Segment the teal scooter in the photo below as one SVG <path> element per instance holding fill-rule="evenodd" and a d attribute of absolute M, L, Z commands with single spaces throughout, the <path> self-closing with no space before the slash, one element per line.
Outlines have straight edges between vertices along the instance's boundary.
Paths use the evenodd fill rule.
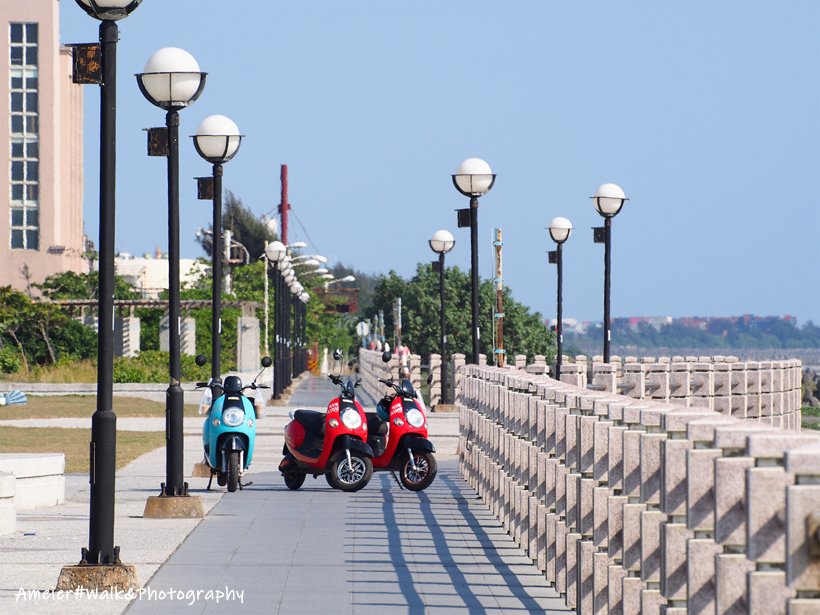
<path fill-rule="evenodd" d="M 205 388 L 199 410 L 200 414 L 207 414 L 203 427 L 204 461 L 210 469 L 211 474 L 207 489 L 210 490 L 214 475 L 219 486 L 226 486 L 231 493 L 252 483 L 241 483 L 242 474 L 249 468 L 252 461 L 256 432 L 256 422 L 257 418 L 253 401 L 242 393 L 246 390 L 269 389 L 269 386 L 256 384 L 256 380 L 272 362 L 267 356 L 261 360 L 262 369 L 251 384 L 243 386 L 239 376 L 229 376 L 224 379 L 224 383 L 211 379 L 207 382 L 197 382 L 197 388 Z M 195 359 L 197 365 L 201 367 L 207 362 L 206 356 L 200 354 Z"/>

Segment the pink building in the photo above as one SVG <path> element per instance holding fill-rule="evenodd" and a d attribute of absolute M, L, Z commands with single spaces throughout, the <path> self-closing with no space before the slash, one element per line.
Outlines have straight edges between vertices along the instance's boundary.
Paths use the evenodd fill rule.
<path fill-rule="evenodd" d="M 49 275 L 64 271 L 88 271 L 88 266 L 84 259 L 82 208 L 83 191 L 82 140 L 82 88 L 72 83 L 71 51 L 59 44 L 59 0 L 0 0 L 0 115 L 5 116 L 0 124 L 0 148 L 0 168 L 7 169 L 7 181 L 0 185 L 0 241 L 0 284 L 24 290 L 28 284 L 22 270 L 27 266 L 31 282 L 39 282 Z"/>

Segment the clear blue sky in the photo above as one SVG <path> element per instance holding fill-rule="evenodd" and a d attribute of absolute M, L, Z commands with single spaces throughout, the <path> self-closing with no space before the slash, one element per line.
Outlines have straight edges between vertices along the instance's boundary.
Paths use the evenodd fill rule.
<path fill-rule="evenodd" d="M 119 76 L 117 249 L 138 254 L 166 246 L 165 160 L 145 156 L 145 127 L 163 125 L 163 112 L 142 99 L 133 76 L 157 48 L 174 45 L 190 51 L 209 75 L 203 97 L 182 115 L 181 207 L 183 256 L 201 256 L 193 232 L 210 221 L 210 203 L 197 200 L 193 177 L 210 173 L 187 139 L 204 116 L 218 112 L 233 117 L 246 137 L 238 156 L 225 167 L 225 185 L 261 216 L 279 204 L 279 164 L 290 165 L 290 201 L 318 252 L 367 272 L 413 273 L 416 263 L 434 258 L 426 241 L 437 228 L 451 229 L 458 242 L 447 263 L 469 268 L 469 230 L 456 228 L 455 209 L 468 206 L 449 178 L 461 160 L 474 155 L 486 159 L 498 175 L 495 187 L 480 203 L 481 275 L 490 277 L 492 227 L 503 227 L 505 279 L 515 297 L 549 317 L 555 316 L 555 270 L 545 259 L 553 245 L 545 228 L 554 215 L 569 217 L 576 229 L 565 247 L 564 315 L 585 320 L 602 318 L 603 246 L 593 244 L 591 227 L 603 224 L 588 198 L 601 183 L 617 182 L 631 199 L 614 221 L 612 315 L 791 315 L 820 322 L 817 249 L 820 223 L 820 3 L 791 1 L 475 1 L 145 0 L 135 13 L 120 23 Z M 97 242 L 99 93 L 94 86 L 85 86 L 85 227 Z M 69 0 L 62 0 L 62 40 L 67 43 L 96 41 L 98 25 Z M 308 239 L 294 220 L 289 240 Z"/>

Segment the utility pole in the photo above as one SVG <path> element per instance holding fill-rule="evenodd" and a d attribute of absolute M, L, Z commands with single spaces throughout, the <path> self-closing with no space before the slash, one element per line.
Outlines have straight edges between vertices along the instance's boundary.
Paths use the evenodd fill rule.
<path fill-rule="evenodd" d="M 401 335 L 402 325 L 402 303 L 401 296 L 394 301 L 393 306 L 394 337 L 395 346 L 394 351 L 398 352 L 402 345 Z"/>
<path fill-rule="evenodd" d="M 493 243 L 495 255 L 496 277 L 495 275 L 496 291 L 495 330 L 495 352 L 496 365 L 499 367 L 505 367 L 506 359 L 503 337 L 503 320 L 504 316 L 503 305 L 503 288 L 502 265 L 502 228 L 495 228 L 495 238 Z"/>
<path fill-rule="evenodd" d="M 280 173 L 281 187 L 281 200 L 279 205 L 281 236 L 281 241 L 286 247 L 288 244 L 288 210 L 290 209 L 290 205 L 288 201 L 288 169 L 286 164 L 282 164 Z"/>
<path fill-rule="evenodd" d="M 224 229 L 224 237 L 223 241 L 224 251 L 223 257 L 226 264 L 224 276 L 224 291 L 227 295 L 232 293 L 231 262 L 231 253 L 232 231 L 228 229 Z"/>

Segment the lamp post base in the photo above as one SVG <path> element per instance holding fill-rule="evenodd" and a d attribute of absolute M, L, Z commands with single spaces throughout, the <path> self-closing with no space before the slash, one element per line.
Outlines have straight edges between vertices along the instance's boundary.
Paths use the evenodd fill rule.
<path fill-rule="evenodd" d="M 211 478 L 211 470 L 209 465 L 203 461 L 201 461 L 194 464 L 191 474 L 192 477 L 197 478 Z"/>
<path fill-rule="evenodd" d="M 185 496 L 150 496 L 147 500 L 143 515 L 143 518 L 200 518 L 204 517 L 204 510 L 200 496 L 183 495 Z"/>
<path fill-rule="evenodd" d="M 61 570 L 57 583 L 56 591 L 96 591 L 115 590 L 124 591 L 140 589 L 140 585 L 134 565 L 120 564 L 103 564 L 99 565 L 85 564 L 63 566 Z"/>
<path fill-rule="evenodd" d="M 432 408 L 432 411 L 436 413 L 453 413 L 458 411 L 456 404 L 446 404 L 440 403 Z"/>

